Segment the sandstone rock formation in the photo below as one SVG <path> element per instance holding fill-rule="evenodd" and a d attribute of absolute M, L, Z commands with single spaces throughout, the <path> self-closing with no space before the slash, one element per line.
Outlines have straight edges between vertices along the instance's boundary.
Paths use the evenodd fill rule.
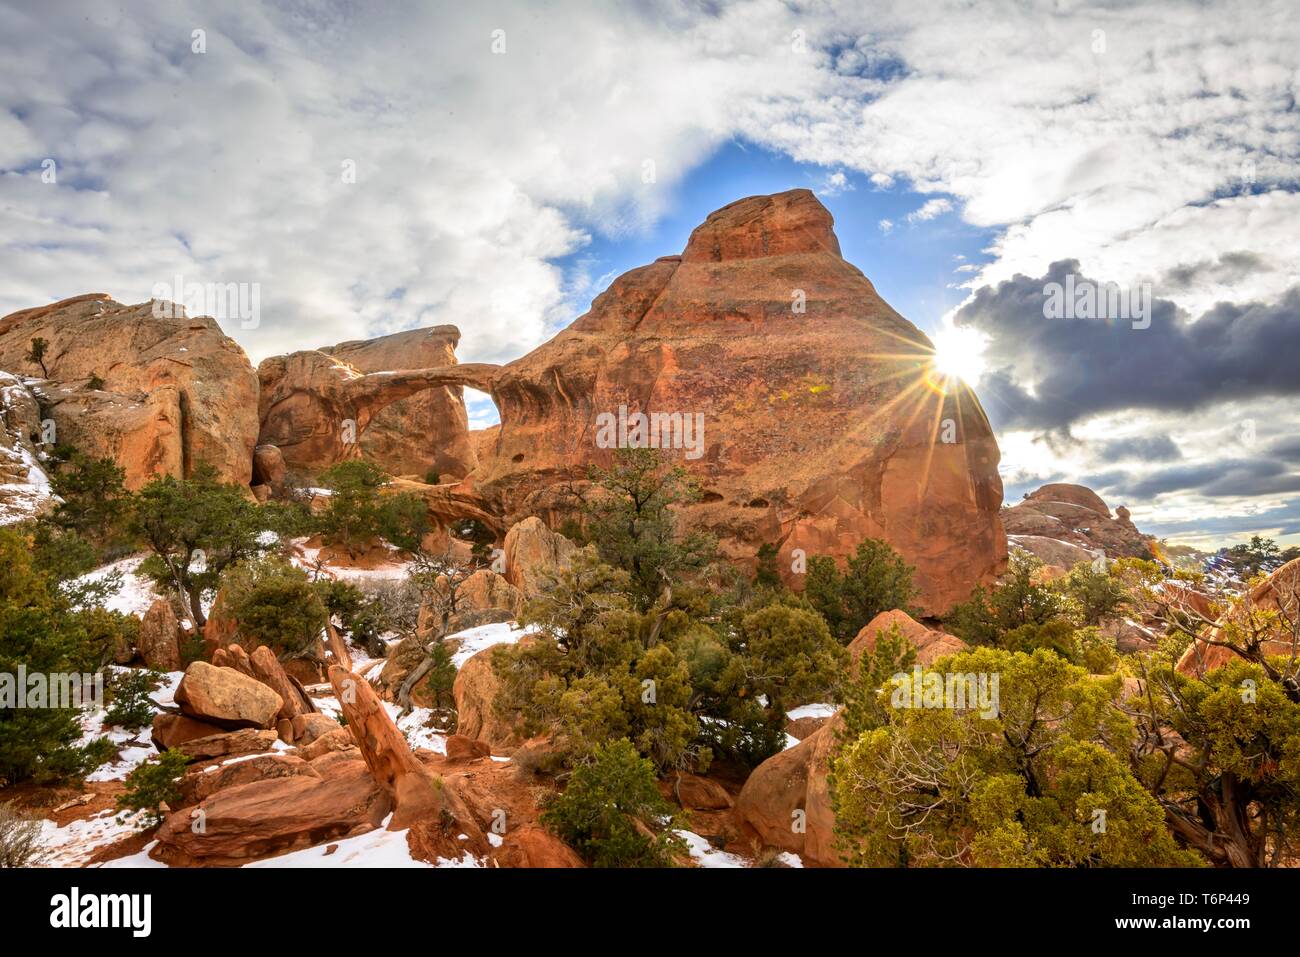
<path fill-rule="evenodd" d="M 514 727 L 494 713 L 493 702 L 500 684 L 492 665 L 492 647 L 472 655 L 461 667 L 453 684 L 453 695 L 457 711 L 457 728 L 459 735 L 486 743 L 494 752 L 505 753 L 519 744 L 520 740 Z"/>
<path fill-rule="evenodd" d="M 532 516 L 514 525 L 506 534 L 503 546 L 506 580 L 518 590 L 525 599 L 540 594 L 547 572 L 563 568 L 576 549 L 575 545 L 562 535 L 550 530 L 540 518 Z"/>
<path fill-rule="evenodd" d="M 1114 516 L 1103 500 L 1095 492 L 1083 486 L 1059 483 L 1045 485 L 1003 512 L 1003 521 L 1010 540 L 1049 564 L 1068 568 L 1079 561 L 1095 559 L 1099 552 L 1111 559 L 1127 557 L 1152 558 L 1154 539 L 1139 532 L 1132 522 L 1127 508 L 1119 507 Z"/>
<path fill-rule="evenodd" d="M 441 788 L 416 758 L 370 686 L 355 675 L 337 666 L 331 666 L 329 676 L 351 732 L 373 777 L 392 799 L 394 811 L 389 827 L 394 830 L 409 826 L 421 818 L 436 817 L 442 808 Z"/>
<path fill-rule="evenodd" d="M 391 802 L 371 777 L 365 762 L 342 753 L 324 756 L 310 763 L 315 772 L 263 778 L 215 791 L 196 806 L 203 811 L 204 828 L 193 829 L 193 808 L 184 808 L 170 815 L 156 834 L 159 844 L 152 856 L 171 864 L 221 866 L 237 866 L 251 860 L 364 832 L 379 826 L 387 814 Z"/>
<path fill-rule="evenodd" d="M 142 619 L 137 640 L 137 647 L 141 657 L 147 666 L 165 672 L 179 671 L 183 667 L 180 646 L 180 624 L 170 604 L 166 599 L 158 598 L 148 609 Z"/>
<path fill-rule="evenodd" d="M 462 404 L 457 415 L 459 383 L 481 373 L 481 367 L 408 368 L 364 373 L 342 358 L 314 350 L 267 358 L 258 366 L 260 444 L 277 446 L 290 474 L 309 475 L 344 459 L 365 457 L 364 438 L 378 415 L 394 403 L 434 389 L 439 397 L 426 411 L 443 417 L 418 424 L 404 424 L 400 414 L 380 432 L 381 451 L 399 457 L 413 455 L 409 444 L 416 440 L 445 470 L 461 469 L 473 459 Z M 430 432 L 398 443 L 398 428 L 428 428 Z M 448 455 L 434 456 L 432 449 L 453 449 Z"/>
<path fill-rule="evenodd" d="M 462 582 L 456 592 L 457 610 L 479 610 L 502 609 L 516 615 L 521 611 L 524 603 L 524 594 L 505 578 L 489 569 L 479 569 Z"/>
<path fill-rule="evenodd" d="M 444 482 L 462 478 L 472 470 L 477 461 L 468 431 L 467 415 L 461 387 L 449 386 L 424 391 L 380 409 L 357 440 L 363 454 L 394 475 L 414 474 L 423 479 L 430 471 L 438 474 Z M 346 342 L 319 350 L 345 362 L 364 374 L 392 370 L 454 366 L 457 362 L 455 351 L 461 332 L 453 325 L 438 325 L 365 340 Z"/>
<path fill-rule="evenodd" d="M 827 780 L 829 759 L 835 747 L 837 733 L 844 723 L 837 714 L 810 736 L 796 745 L 769 758 L 753 771 L 736 800 L 735 813 L 742 826 L 754 834 L 766 845 L 799 854 L 805 865 L 827 867 L 844 866 L 834 845 L 834 817 Z M 792 826 L 797 820 L 802 827 Z"/>
<path fill-rule="evenodd" d="M 1264 616 L 1271 612 L 1279 613 L 1262 646 L 1263 653 L 1272 656 L 1292 656 L 1300 652 L 1300 559 L 1295 559 L 1282 566 L 1250 590 L 1244 602 L 1230 612 L 1228 620 L 1245 626 L 1245 633 L 1251 631 L 1249 620 L 1253 616 L 1257 625 L 1262 623 Z M 1199 676 L 1223 665 L 1237 656 L 1230 649 L 1197 640 L 1185 651 L 1176 668 L 1184 674 Z M 1180 593 L 1174 599 L 1193 611 L 1205 606 L 1195 599 Z M 1220 641 L 1225 620 L 1221 619 L 1216 627 L 1209 629 L 1208 638 Z"/>
<path fill-rule="evenodd" d="M 112 456 L 126 471 L 127 488 L 137 488 L 157 474 L 188 475 L 201 460 L 210 463 L 224 480 L 246 485 L 251 477 L 253 448 L 257 434 L 257 378 L 242 349 L 222 332 L 214 318 L 186 318 L 182 307 L 166 304 L 179 318 L 155 316 L 154 302 L 125 306 L 102 294 L 91 294 L 11 314 L 0 320 L 0 369 L 48 379 L 38 387 L 44 410 L 55 423 L 59 443 L 72 444 L 91 457 Z M 36 337 L 47 340 L 46 372 L 24 359 Z"/>
<path fill-rule="evenodd" d="M 881 634 L 888 634 L 893 627 L 897 627 L 900 634 L 916 648 L 916 663 L 927 667 L 939 658 L 959 652 L 967 648 L 966 642 L 952 635 L 928 628 L 913 619 L 900 609 L 880 613 L 860 630 L 847 648 L 854 663 L 866 652 L 873 651 Z"/>
<path fill-rule="evenodd" d="M 283 704 L 279 695 L 264 684 L 230 667 L 217 667 L 199 660 L 189 666 L 175 692 L 174 699 L 186 715 L 225 728 L 271 728 Z"/>
<path fill-rule="evenodd" d="M 40 515 L 54 503 L 48 477 L 39 459 L 39 445 L 41 438 L 41 416 L 37 400 L 30 390 L 18 377 L 6 372 L 0 372 L 0 526 Z"/>
<path fill-rule="evenodd" d="M 704 488 L 704 500 L 683 510 L 684 523 L 713 530 L 729 556 L 750 563 L 764 543 L 779 544 L 783 570 L 792 570 L 794 551 L 845 556 L 865 537 L 884 538 L 914 565 L 924 613 L 941 612 L 1002 571 L 1005 559 L 997 444 L 977 399 L 966 387 L 940 388 L 928 360 L 933 350 L 927 338 L 886 304 L 863 274 L 841 257 L 829 213 L 807 189 L 740 200 L 713 213 L 692 235 L 684 252 L 625 273 L 594 301 L 591 310 L 542 347 L 500 368 L 456 366 L 461 382 L 493 394 L 502 419 L 495 442 L 480 442 L 480 462 L 463 486 L 509 520 L 539 514 L 554 526 L 572 504 L 563 493 L 592 463 L 608 464 L 614 451 L 597 443 L 602 414 L 677 413 L 677 430 L 659 440 Z M 703 417 L 703 434 L 684 431 Z"/>

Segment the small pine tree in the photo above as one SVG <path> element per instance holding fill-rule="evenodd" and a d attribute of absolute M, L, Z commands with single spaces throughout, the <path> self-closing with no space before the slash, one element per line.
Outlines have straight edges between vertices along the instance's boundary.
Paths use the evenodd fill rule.
<path fill-rule="evenodd" d="M 590 864 L 597 867 L 670 867 L 674 855 L 682 851 L 682 841 L 670 830 L 675 821 L 674 811 L 657 789 L 653 764 L 639 756 L 635 747 L 625 738 L 596 750 L 592 763 L 576 768 L 564 792 L 553 799 L 541 815 L 542 824 L 575 849 Z"/>
<path fill-rule="evenodd" d="M 31 340 L 30 347 L 24 358 L 27 362 L 38 365 L 41 369 L 43 378 L 50 378 L 45 361 L 49 343 L 42 337 L 36 337 Z"/>
<path fill-rule="evenodd" d="M 179 781 L 185 771 L 189 758 L 184 752 L 174 749 L 168 749 L 157 758 L 139 765 L 129 773 L 126 779 L 126 789 L 117 799 L 118 809 L 124 811 L 145 811 L 145 828 L 161 824 L 164 816 L 160 806 L 173 804 L 180 798 Z"/>

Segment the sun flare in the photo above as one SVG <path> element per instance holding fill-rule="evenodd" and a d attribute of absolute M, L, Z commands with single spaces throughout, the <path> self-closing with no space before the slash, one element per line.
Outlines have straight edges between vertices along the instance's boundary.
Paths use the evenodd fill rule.
<path fill-rule="evenodd" d="M 932 336 L 935 348 L 932 360 L 935 371 L 946 380 L 958 379 L 970 386 L 976 385 L 987 368 L 984 355 L 988 342 L 987 336 L 973 328 L 945 326 Z"/>

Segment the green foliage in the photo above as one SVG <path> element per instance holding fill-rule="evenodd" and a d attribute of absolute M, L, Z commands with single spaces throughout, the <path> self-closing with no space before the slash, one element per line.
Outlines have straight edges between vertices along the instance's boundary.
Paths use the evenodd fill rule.
<path fill-rule="evenodd" d="M 49 344 L 44 337 L 36 337 L 31 340 L 29 350 L 24 356 L 24 361 L 40 366 L 43 376 L 48 379 L 49 375 L 45 360 Z"/>
<path fill-rule="evenodd" d="M 1249 542 L 1237 545 L 1227 549 L 1226 555 L 1241 575 L 1247 577 L 1271 570 L 1280 565 L 1280 549 L 1274 541 L 1255 534 Z"/>
<path fill-rule="evenodd" d="M 775 543 L 768 542 L 761 545 L 757 551 L 754 583 L 758 588 L 779 589 L 782 583 L 777 564 L 779 548 Z"/>
<path fill-rule="evenodd" d="M 31 536 L 33 567 L 57 582 L 69 581 L 94 569 L 98 563 L 98 554 L 95 547 L 74 530 L 64 530 L 49 522 L 37 521 L 24 528 Z"/>
<path fill-rule="evenodd" d="M 112 699 L 105 713 L 110 724 L 134 731 L 151 724 L 154 714 L 154 709 L 149 696 L 156 688 L 162 676 L 159 671 L 140 669 L 133 669 L 116 674 L 110 684 Z"/>
<path fill-rule="evenodd" d="M 220 580 L 230 614 L 239 622 L 241 639 L 249 641 L 248 648 L 263 642 L 280 655 L 294 655 L 305 651 L 320 634 L 325 625 L 326 611 L 319 592 L 303 571 L 278 555 L 267 555 L 244 561 L 229 568 Z"/>
<path fill-rule="evenodd" d="M 588 476 L 602 492 L 584 505 L 585 523 L 588 539 L 595 544 L 603 561 L 629 574 L 633 602 L 639 610 L 646 610 L 660 598 L 666 586 L 708 569 L 715 560 L 715 540 L 696 530 L 680 535 L 673 506 L 697 501 L 699 492 L 682 466 L 666 467 L 659 450 L 644 448 L 617 449 L 613 466 L 607 470 L 592 467 Z"/>
<path fill-rule="evenodd" d="M 424 480 L 425 484 L 432 485 L 436 485 L 440 483 L 440 474 L 435 470 L 432 469 L 425 473 Z"/>
<path fill-rule="evenodd" d="M 1061 582 L 1062 589 L 1076 603 L 1075 616 L 1082 624 L 1092 626 L 1100 624 L 1103 619 L 1114 617 L 1131 599 L 1122 581 L 1108 570 L 1097 570 L 1089 562 L 1079 562 Z"/>
<path fill-rule="evenodd" d="M 681 840 L 672 833 L 674 810 L 657 790 L 654 765 L 638 756 L 637 749 L 627 740 L 618 740 L 596 750 L 590 763 L 575 769 L 565 790 L 551 801 L 541 815 L 542 824 L 571 846 L 593 867 L 670 867 L 674 856 L 685 850 Z"/>
<path fill-rule="evenodd" d="M 122 543 L 131 500 L 123 484 L 125 472 L 110 458 L 91 459 L 75 451 L 66 466 L 53 472 L 51 479 L 53 490 L 63 501 L 54 509 L 50 520 L 60 528 L 73 533 L 102 551 Z"/>
<path fill-rule="evenodd" d="M 840 737 L 845 740 L 855 740 L 863 733 L 884 726 L 888 721 L 888 699 L 880 694 L 880 689 L 886 686 L 894 675 L 910 673 L 916 658 L 916 648 L 904 635 L 897 624 L 892 624 L 888 631 L 878 634 L 874 648 L 864 651 L 859 659 L 856 673 L 843 690 L 845 703 L 841 713 L 843 728 Z"/>
<path fill-rule="evenodd" d="M 451 653 L 442 641 L 436 641 L 430 652 L 432 662 L 426 681 L 426 686 L 434 707 L 445 711 L 454 710 L 455 704 L 452 692 L 457 672 Z"/>
<path fill-rule="evenodd" d="M 94 391 L 103 391 L 106 387 L 105 380 L 93 372 L 88 379 L 86 389 Z"/>
<path fill-rule="evenodd" d="M 854 555 L 848 559 L 846 568 L 842 573 L 833 557 L 816 556 L 809 559 L 804 595 L 809 602 L 825 619 L 835 637 L 843 644 L 848 644 L 866 624 L 882 612 L 896 609 L 909 611 L 917 590 L 913 583 L 913 570 L 886 542 L 868 538 L 859 544 Z"/>
<path fill-rule="evenodd" d="M 30 540 L 9 528 L 0 528 L 0 672 L 15 676 L 23 665 L 29 674 L 92 674 L 111 657 L 115 644 L 130 634 L 124 617 L 100 608 L 76 609 L 49 575 L 34 566 Z M 41 783 L 78 777 L 107 760 L 114 750 L 107 738 L 80 745 L 82 734 L 75 708 L 0 708 L 0 787 L 31 779 Z"/>
<path fill-rule="evenodd" d="M 387 494 L 383 491 L 390 483 L 389 476 L 374 464 L 364 460 L 348 460 L 334 465 L 321 474 L 320 480 L 323 486 L 332 490 L 325 510 L 317 519 L 317 526 L 326 542 L 346 548 L 350 554 L 375 539 L 382 538 L 400 548 L 415 551 L 429 528 L 427 509 L 422 499 L 412 493 Z"/>
<path fill-rule="evenodd" d="M 999 713 L 989 718 L 976 709 L 960 710 L 943 707 L 904 707 L 891 696 L 884 723 L 851 739 L 832 761 L 830 784 L 841 848 L 851 864 L 871 866 L 1031 866 L 1035 867 L 1194 866 L 1202 862 L 1196 854 L 1179 848 L 1165 828 L 1163 810 L 1118 757 L 1135 740 L 1131 723 L 1114 705 L 1120 679 L 1093 677 L 1044 648 L 1030 654 L 980 647 L 943 660 L 942 673 L 997 676 Z"/>
<path fill-rule="evenodd" d="M 176 590 L 186 603 L 196 625 L 205 623 L 201 600 L 203 593 L 215 588 L 223 572 L 235 563 L 254 557 L 274 547 L 274 540 L 264 534 L 269 520 L 282 513 L 260 508 L 247 498 L 247 488 L 219 482 L 212 467 L 203 464 L 188 480 L 165 476 L 152 480 L 134 496 L 131 523 L 133 531 L 145 542 L 153 554 L 139 567 L 162 588 Z"/>
<path fill-rule="evenodd" d="M 117 809 L 124 811 L 143 811 L 145 828 L 161 824 L 164 816 L 160 808 L 162 804 L 174 805 L 180 797 L 179 782 L 185 771 L 189 758 L 184 752 L 170 748 L 153 760 L 140 764 L 128 774 L 125 783 L 126 789 L 117 799 Z"/>
<path fill-rule="evenodd" d="M 1037 580 L 1037 573 L 1043 563 L 1037 559 L 1016 551 L 1010 558 L 1007 573 L 999 584 L 991 590 L 978 586 L 968 601 L 951 610 L 945 621 L 947 630 L 971 644 L 999 646 L 1005 633 L 1026 625 L 1041 626 L 1067 613 L 1068 605 L 1062 593 Z"/>
<path fill-rule="evenodd" d="M 780 716 L 799 702 L 830 700 L 838 696 L 840 680 L 848 665 L 848 652 L 835 641 L 822 617 L 811 610 L 775 602 L 746 616 L 742 621 L 738 641 L 733 649 L 739 654 L 746 670 L 750 689 L 768 700 L 770 709 Z"/>
<path fill-rule="evenodd" d="M 1200 678 L 1184 675 L 1168 663 L 1155 665 L 1143 676 L 1149 692 L 1135 700 L 1142 734 L 1134 751 L 1139 775 L 1174 824 L 1175 833 L 1218 866 L 1276 866 L 1294 861 L 1300 853 L 1300 702 L 1298 694 L 1254 663 L 1234 658 Z"/>

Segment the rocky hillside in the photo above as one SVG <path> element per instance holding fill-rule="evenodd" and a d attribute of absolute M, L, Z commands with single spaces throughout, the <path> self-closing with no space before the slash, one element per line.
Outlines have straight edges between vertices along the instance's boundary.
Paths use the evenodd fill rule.
<path fill-rule="evenodd" d="M 1047 564 L 1067 569 L 1081 561 L 1093 561 L 1099 554 L 1111 559 L 1128 557 L 1151 558 L 1155 556 L 1153 537 L 1141 533 L 1132 522 L 1127 508 L 1119 506 L 1114 513 L 1096 493 L 1084 486 L 1059 483 L 1042 486 L 1015 505 L 1003 510 L 1002 519 L 1010 543 L 1033 554 Z"/>
<path fill-rule="evenodd" d="M 444 487 L 427 497 L 439 524 L 475 517 L 499 532 L 532 514 L 555 526 L 575 511 L 589 465 L 608 465 L 615 451 L 599 434 L 602 418 L 663 414 L 693 427 L 663 436 L 658 444 L 701 485 L 702 498 L 684 509 L 688 523 L 716 534 L 726 555 L 752 570 L 760 547 L 777 548 L 777 566 L 793 588 L 801 588 L 800 558 L 849 555 L 863 538 L 883 538 L 915 568 L 921 610 L 937 615 L 1003 570 L 1006 552 L 996 441 L 976 397 L 964 386 L 945 392 L 927 378 L 928 338 L 882 300 L 867 277 L 842 258 L 830 214 L 807 189 L 740 200 L 708 216 L 679 255 L 666 256 L 617 278 L 570 327 L 526 356 L 503 366 L 456 363 L 456 327 L 440 326 L 269 358 L 254 372 L 242 351 L 210 318 L 158 318 L 152 304 L 122 306 L 97 293 L 0 319 L 0 368 L 40 379 L 31 385 L 63 441 L 95 457 L 109 455 L 126 469 L 129 489 L 158 474 L 189 475 L 198 461 L 211 462 L 225 480 L 257 485 L 262 498 L 287 478 L 302 481 L 340 460 L 367 456 L 392 474 L 437 479 Z M 468 384 L 493 395 L 502 423 L 487 436 L 470 437 L 461 393 Z M 43 370 L 25 357 L 37 337 L 47 341 Z"/>

